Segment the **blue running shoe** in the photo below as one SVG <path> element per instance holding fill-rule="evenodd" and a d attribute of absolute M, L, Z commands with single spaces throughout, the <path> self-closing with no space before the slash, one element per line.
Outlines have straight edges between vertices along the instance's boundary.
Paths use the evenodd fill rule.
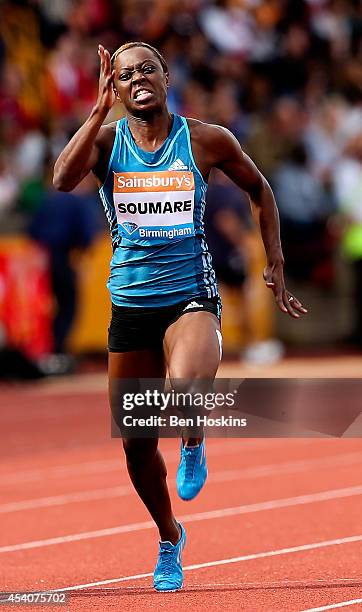
<path fill-rule="evenodd" d="M 184 446 L 181 440 L 181 457 L 176 479 L 177 489 L 180 498 L 187 501 L 193 499 L 200 491 L 206 480 L 208 473 L 206 461 L 205 440 L 203 440 L 198 446 Z"/>
<path fill-rule="evenodd" d="M 164 592 L 170 592 L 178 590 L 182 588 L 183 584 L 182 556 L 182 552 L 186 542 L 186 534 L 183 526 L 179 523 L 181 533 L 180 540 L 174 545 L 168 541 L 160 541 L 159 546 L 159 554 L 157 564 L 154 573 L 154 587 L 157 591 Z"/>

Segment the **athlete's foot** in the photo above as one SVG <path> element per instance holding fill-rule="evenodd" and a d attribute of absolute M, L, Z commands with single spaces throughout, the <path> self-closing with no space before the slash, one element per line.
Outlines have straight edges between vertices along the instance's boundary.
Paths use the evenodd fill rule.
<path fill-rule="evenodd" d="M 180 463 L 178 468 L 176 481 L 178 494 L 182 500 L 192 500 L 201 490 L 206 480 L 208 472 L 206 462 L 205 441 L 203 438 L 198 445 L 185 445 L 181 441 L 181 456 Z"/>
<path fill-rule="evenodd" d="M 196 446 L 200 445 L 203 440 L 203 437 L 198 437 L 200 438 L 189 438 L 185 440 L 183 437 L 183 442 L 184 446 Z"/>
<path fill-rule="evenodd" d="M 160 540 L 163 541 L 168 541 L 172 543 L 174 545 L 179 541 L 181 534 L 181 529 L 180 524 L 175 520 L 177 519 L 173 519 L 173 522 L 171 526 L 167 526 L 167 529 L 163 529 L 159 531 L 160 535 Z"/>
<path fill-rule="evenodd" d="M 154 587 L 157 591 L 164 592 L 176 591 L 182 588 L 183 582 L 182 557 L 182 552 L 186 542 L 186 535 L 183 526 L 179 523 L 180 535 L 178 542 L 175 544 L 169 541 L 159 541 L 159 553 L 154 575 Z"/>

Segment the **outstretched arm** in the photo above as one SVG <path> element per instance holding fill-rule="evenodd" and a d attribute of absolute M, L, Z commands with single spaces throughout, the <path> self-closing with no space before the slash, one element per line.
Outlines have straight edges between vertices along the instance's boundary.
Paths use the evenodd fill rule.
<path fill-rule="evenodd" d="M 213 131 L 213 145 L 218 152 L 218 158 L 214 163 L 219 168 L 236 184 L 249 195 L 259 224 L 267 260 L 267 264 L 264 270 L 264 279 L 268 288 L 272 289 L 278 306 L 280 310 L 296 318 L 307 311 L 296 297 L 291 295 L 285 286 L 283 270 L 284 261 L 280 238 L 280 228 L 278 212 L 273 193 L 268 182 L 250 158 L 243 152 L 237 139 L 226 129 L 214 126 Z"/>
<path fill-rule="evenodd" d="M 110 129 L 102 125 L 115 99 L 113 88 L 113 79 L 114 75 L 111 69 L 110 53 L 99 44 L 98 52 L 100 59 L 100 71 L 98 99 L 90 115 L 66 146 L 55 163 L 53 182 L 55 188 L 62 191 L 70 191 L 75 188 L 88 173 L 98 164 L 101 151 L 105 145 Z"/>

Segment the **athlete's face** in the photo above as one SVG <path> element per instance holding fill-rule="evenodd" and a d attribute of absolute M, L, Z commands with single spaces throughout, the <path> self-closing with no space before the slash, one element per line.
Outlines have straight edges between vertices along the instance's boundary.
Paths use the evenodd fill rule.
<path fill-rule="evenodd" d="M 114 69 L 115 69 L 114 85 L 117 95 L 126 108 L 129 112 L 136 115 L 143 112 L 151 113 L 160 110 L 165 106 L 166 102 L 168 78 L 168 74 L 164 73 L 161 63 L 151 50 L 144 47 L 134 47 L 121 53 L 116 57 Z"/>

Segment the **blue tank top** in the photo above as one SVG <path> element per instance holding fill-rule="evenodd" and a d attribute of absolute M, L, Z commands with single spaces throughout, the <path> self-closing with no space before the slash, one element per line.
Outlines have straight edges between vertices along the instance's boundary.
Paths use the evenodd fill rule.
<path fill-rule="evenodd" d="M 110 226 L 113 250 L 108 286 L 113 304 L 121 306 L 149 307 L 170 305 L 200 296 L 211 298 L 218 295 L 215 275 L 205 239 L 203 218 L 207 185 L 195 163 L 192 152 L 189 128 L 185 118 L 175 114 L 171 131 L 162 146 L 154 152 L 146 152 L 136 145 L 125 118 L 118 121 L 106 179 L 100 190 L 100 195 Z"/>

